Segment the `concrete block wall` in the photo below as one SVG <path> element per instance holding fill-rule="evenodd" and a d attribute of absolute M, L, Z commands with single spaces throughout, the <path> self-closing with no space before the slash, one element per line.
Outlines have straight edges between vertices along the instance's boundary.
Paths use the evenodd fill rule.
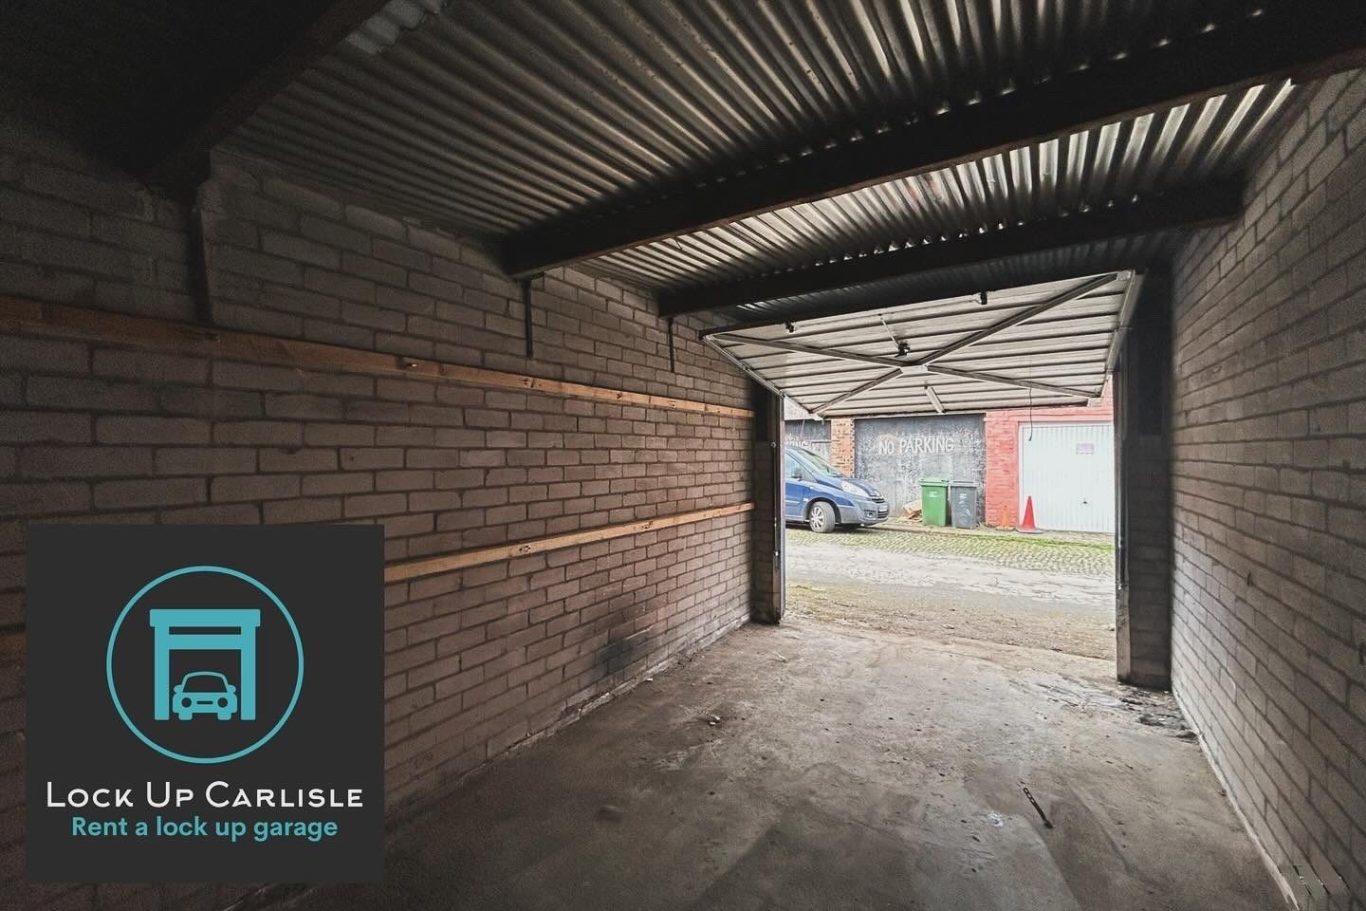
<path fill-rule="evenodd" d="M 1366 75 L 1341 75 L 1305 89 L 1304 104 L 1284 125 L 1278 144 L 1253 172 L 1244 218 L 1231 226 L 1198 234 L 1186 245 L 1175 270 L 1173 433 L 1174 511 L 1173 683 L 1177 694 L 1242 815 L 1301 907 L 1366 909 Z"/>
<path fill-rule="evenodd" d="M 745 417 L 515 391 L 141 350 L 111 341 L 42 337 L 0 324 L 0 907 L 217 908 L 241 897 L 244 887 L 111 885 L 27 886 L 23 883 L 23 663 L 25 527 L 32 522 L 244 523 L 379 522 L 386 528 L 386 559 L 401 560 L 742 503 L 753 499 L 752 421 Z M 672 372 L 665 327 L 643 293 L 574 270 L 558 270 L 530 286 L 534 355 L 525 351 L 522 293 L 474 245 L 298 184 L 256 163 L 222 157 L 200 194 L 212 311 L 221 327 L 744 408 L 750 407 L 750 383 L 698 340 L 696 320 L 678 321 Z M 386 590 L 386 790 L 390 811 L 399 815 L 520 742 L 550 730 L 657 665 L 716 639 L 749 617 L 753 516 L 742 513 L 392 584 Z M 194 315 L 187 210 L 11 121 L 0 132 L 0 294 L 183 321 Z"/>

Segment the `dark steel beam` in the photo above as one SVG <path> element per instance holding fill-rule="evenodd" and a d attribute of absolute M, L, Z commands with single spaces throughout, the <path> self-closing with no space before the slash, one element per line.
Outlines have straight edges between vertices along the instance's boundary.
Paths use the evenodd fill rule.
<path fill-rule="evenodd" d="M 173 107 L 158 111 L 150 122 L 133 125 L 138 134 L 123 163 L 151 183 L 175 187 L 197 182 L 205 176 L 207 153 L 263 104 L 383 7 L 387 0 L 301 0 L 267 5 L 267 13 L 252 23 L 248 34 L 216 36 L 204 65 L 206 76 L 192 84 Z"/>
<path fill-rule="evenodd" d="M 819 266 L 751 278 L 713 286 L 694 286 L 660 294 L 660 314 L 668 316 L 829 291 L 951 267 L 960 267 L 1029 254 L 1172 229 L 1200 227 L 1232 220 L 1241 212 L 1242 184 L 1220 182 L 1182 189 L 1129 204 L 1119 204 L 953 240 L 924 244 Z"/>
<path fill-rule="evenodd" d="M 1358 3 L 1339 0 L 1283 0 L 1258 14 L 1191 36 L 1173 36 L 1163 47 L 1131 49 L 1123 58 L 1096 60 L 1084 69 L 1053 74 L 1045 81 L 838 146 L 700 185 L 677 186 L 659 196 L 605 212 L 591 220 L 569 217 L 515 234 L 503 242 L 500 259 L 509 275 L 520 276 L 652 241 L 735 221 L 745 217 L 1018 148 L 1183 103 L 1283 78 L 1315 78 L 1366 64 L 1366 16 Z"/>

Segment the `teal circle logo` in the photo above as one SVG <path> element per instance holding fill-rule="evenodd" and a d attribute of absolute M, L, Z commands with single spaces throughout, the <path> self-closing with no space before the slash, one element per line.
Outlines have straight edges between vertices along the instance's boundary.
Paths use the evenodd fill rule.
<path fill-rule="evenodd" d="M 106 651 L 106 683 L 115 708 L 126 727 L 143 743 L 160 754 L 179 761 L 196 764 L 226 763 L 247 756 L 271 740 L 286 724 L 298 701 L 303 682 L 304 662 L 302 642 L 297 625 L 282 600 L 266 585 L 242 571 L 215 565 L 193 565 L 168 572 L 147 583 L 125 604 L 111 630 Z M 218 755 L 190 755 L 157 742 L 136 724 L 121 700 L 115 678 L 115 648 L 127 617 L 149 593 L 171 580 L 200 574 L 227 576 L 249 585 L 267 598 L 279 612 L 292 635 L 297 668 L 292 693 L 277 721 L 261 736 L 245 747 Z M 212 713 L 222 722 L 235 714 L 242 720 L 255 720 L 255 632 L 260 623 L 260 609 L 152 609 L 149 615 L 156 642 L 154 649 L 155 716 L 158 721 L 170 719 L 172 713 L 182 721 L 191 720 L 195 714 Z M 169 679 L 169 654 L 175 648 L 208 649 L 238 649 L 242 677 L 232 686 L 222 673 L 197 671 L 187 674 L 181 684 L 172 688 Z M 189 686 L 192 677 L 209 681 L 211 690 L 208 694 Z M 204 628 L 188 634 L 173 631 L 185 625 Z M 236 627 L 237 633 L 224 634 L 223 627 Z"/>

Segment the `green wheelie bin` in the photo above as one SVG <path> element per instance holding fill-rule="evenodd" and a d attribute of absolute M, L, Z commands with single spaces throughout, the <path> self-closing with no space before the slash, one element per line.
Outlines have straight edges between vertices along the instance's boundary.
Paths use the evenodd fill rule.
<path fill-rule="evenodd" d="M 947 480 L 936 478 L 922 478 L 920 482 L 922 514 L 922 522 L 927 525 L 943 527 L 947 525 L 947 493 L 949 484 Z"/>

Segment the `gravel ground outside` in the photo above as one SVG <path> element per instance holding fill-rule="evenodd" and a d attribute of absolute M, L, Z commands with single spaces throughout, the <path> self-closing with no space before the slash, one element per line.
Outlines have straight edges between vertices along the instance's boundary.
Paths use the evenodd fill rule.
<path fill-rule="evenodd" d="M 1113 574 L 1114 548 L 1109 536 L 1077 535 L 1067 537 L 1031 536 L 1005 532 L 933 530 L 892 526 L 883 526 L 818 534 L 796 527 L 787 529 L 789 547 L 802 548 L 817 544 L 900 553 L 970 559 L 998 566 L 1107 579 Z"/>
<path fill-rule="evenodd" d="M 817 621 L 925 637 L 942 641 L 973 640 L 1107 659 L 1114 659 L 1113 547 L 1106 536 L 1037 537 L 1005 533 L 883 527 L 819 535 L 800 529 L 788 529 L 788 613 Z"/>
<path fill-rule="evenodd" d="M 957 536 L 984 536 L 996 538 L 1009 538 L 1040 542 L 1087 544 L 1099 547 L 1113 547 L 1113 535 L 1109 533 L 1056 531 L 1050 530 L 1026 534 L 1016 529 L 1005 529 L 981 526 L 971 529 L 960 529 L 949 526 L 942 527 L 925 525 L 918 519 L 909 519 L 894 517 L 885 523 L 867 530 L 894 530 Z"/>

